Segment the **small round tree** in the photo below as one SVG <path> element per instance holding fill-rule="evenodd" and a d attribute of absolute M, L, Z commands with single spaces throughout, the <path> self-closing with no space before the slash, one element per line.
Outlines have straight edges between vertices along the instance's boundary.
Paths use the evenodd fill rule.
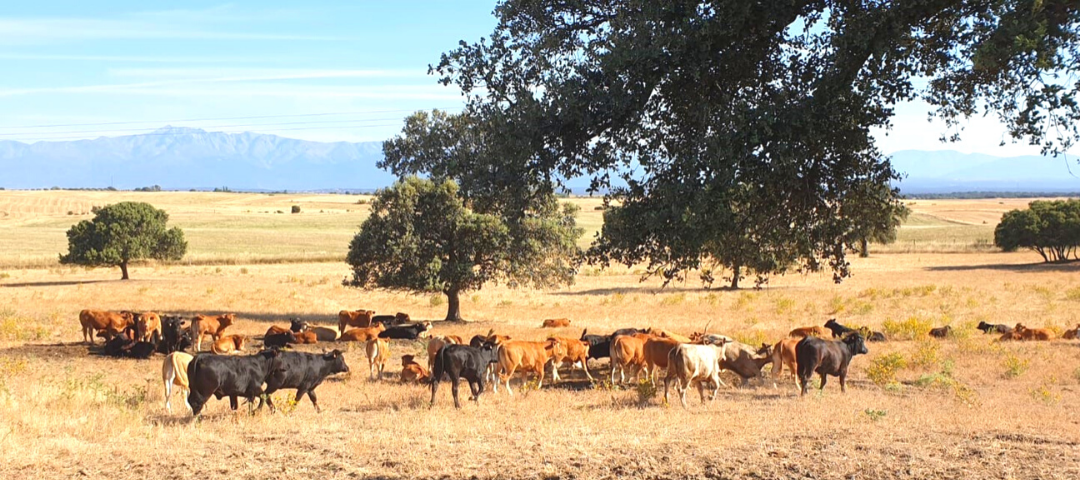
<path fill-rule="evenodd" d="M 176 227 L 167 230 L 168 213 L 143 202 L 122 202 L 97 209 L 93 219 L 80 222 L 67 231 L 69 249 L 67 255 L 60 255 L 60 263 L 90 266 L 120 266 L 123 281 L 129 279 L 128 266 L 131 261 L 149 258 L 161 260 L 179 260 L 184 256 L 187 246 L 182 230 Z"/>

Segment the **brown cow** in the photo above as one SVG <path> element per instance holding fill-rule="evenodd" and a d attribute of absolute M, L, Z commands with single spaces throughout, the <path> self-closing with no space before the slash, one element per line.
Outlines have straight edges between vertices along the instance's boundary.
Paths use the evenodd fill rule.
<path fill-rule="evenodd" d="M 672 349 L 683 343 L 675 339 L 661 336 L 657 336 L 647 339 L 643 344 L 643 353 L 648 377 L 655 380 L 660 370 L 667 370 L 668 366 L 668 355 Z"/>
<path fill-rule="evenodd" d="M 303 332 L 292 332 L 293 339 L 296 344 L 318 344 L 318 336 L 316 332 L 310 331 L 305 331 Z"/>
<path fill-rule="evenodd" d="M 419 364 L 415 362 L 413 355 L 404 355 L 402 358 L 402 364 L 403 368 L 400 374 L 400 380 L 402 383 L 409 382 L 425 383 L 430 380 L 430 373 Z"/>
<path fill-rule="evenodd" d="M 772 374 L 774 381 L 782 375 L 784 367 L 787 367 L 792 379 L 796 380 L 796 368 L 797 364 L 795 347 L 802 338 L 786 338 L 775 344 L 772 348 Z"/>
<path fill-rule="evenodd" d="M 87 309 L 80 312 L 79 320 L 82 327 L 84 342 L 95 343 L 94 339 L 95 333 L 103 337 L 107 340 L 111 338 L 134 324 L 134 315 L 130 312 L 126 311 L 120 312 L 89 310 Z"/>
<path fill-rule="evenodd" d="M 591 383 L 594 380 L 587 368 L 587 362 L 590 342 L 574 338 L 560 337 L 549 337 L 546 341 L 558 341 L 562 346 L 561 355 L 554 357 L 552 377 L 554 382 L 559 382 L 558 367 L 569 362 L 572 369 L 575 365 L 579 365 Z"/>
<path fill-rule="evenodd" d="M 243 353 L 244 344 L 247 340 L 244 335 L 229 335 L 220 337 L 212 343 L 211 348 L 212 352 L 219 355 L 238 355 Z"/>
<path fill-rule="evenodd" d="M 331 327 L 321 326 L 309 326 L 306 332 L 315 334 L 318 341 L 323 342 L 337 340 L 341 332 Z"/>
<path fill-rule="evenodd" d="M 639 376 L 646 366 L 644 355 L 644 343 L 647 339 L 652 338 L 651 334 L 638 333 L 631 335 L 617 335 L 612 342 L 610 352 L 611 376 L 611 383 L 616 384 L 615 375 L 618 370 L 620 383 L 625 383 L 627 373 Z"/>
<path fill-rule="evenodd" d="M 545 366 L 553 357 L 565 355 L 562 346 L 559 342 L 552 340 L 541 342 L 515 341 L 506 342 L 499 346 L 498 360 L 500 381 L 504 381 L 509 395 L 513 394 L 510 384 L 511 379 L 515 373 L 521 373 L 523 379 L 530 371 L 538 376 L 537 389 L 541 388 L 544 375 Z M 497 392 L 498 381 L 493 389 Z"/>
<path fill-rule="evenodd" d="M 665 330 L 653 330 L 654 334 L 661 337 L 666 338 L 674 339 L 680 343 L 692 343 L 692 339 L 688 337 Z"/>
<path fill-rule="evenodd" d="M 192 339 L 195 343 L 195 352 L 201 351 L 201 342 L 203 335 L 209 334 L 215 342 L 222 336 L 224 330 L 235 322 L 235 315 L 230 313 L 214 316 L 208 316 L 199 314 L 195 315 L 189 327 Z"/>
<path fill-rule="evenodd" d="M 381 380 L 386 363 L 390 356 L 389 343 L 387 339 L 376 338 L 366 342 L 365 346 L 366 358 L 368 359 L 371 378 Z"/>
<path fill-rule="evenodd" d="M 803 338 L 809 336 L 813 336 L 821 338 L 831 338 L 832 334 L 830 330 L 822 326 L 813 326 L 809 327 L 802 327 L 794 329 L 789 333 L 789 337 L 796 338 Z"/>
<path fill-rule="evenodd" d="M 428 370 L 433 368 L 435 356 L 442 347 L 449 344 L 464 344 L 463 339 L 457 335 L 447 335 L 443 336 L 432 336 L 427 343 L 428 360 Z"/>
<path fill-rule="evenodd" d="M 943 327 L 933 328 L 929 331 L 929 336 L 936 338 L 944 338 L 948 337 L 951 331 L 951 326 L 947 325 Z"/>
<path fill-rule="evenodd" d="M 1014 328 L 1014 332 L 1018 333 L 1022 340 L 1046 341 L 1052 339 L 1055 335 L 1049 330 L 1040 328 L 1032 329 L 1018 323 Z"/>
<path fill-rule="evenodd" d="M 338 340 L 341 341 L 350 341 L 365 342 L 377 338 L 379 334 L 387 329 L 382 323 L 378 323 L 373 327 L 351 329 L 342 333 Z"/>
<path fill-rule="evenodd" d="M 354 311 L 342 310 L 339 313 L 339 331 L 343 333 L 345 332 L 346 327 L 350 327 L 367 328 L 371 326 L 374 310 L 359 309 Z"/>
<path fill-rule="evenodd" d="M 151 312 L 146 312 L 138 315 L 136 319 L 136 332 L 138 341 L 157 343 L 161 338 L 161 320 L 158 314 Z"/>
<path fill-rule="evenodd" d="M 1018 341 L 1023 339 L 1019 332 L 1016 332 L 1015 330 L 1003 334 L 999 339 L 999 341 L 1011 341 L 1015 340 Z"/>
<path fill-rule="evenodd" d="M 1080 324 L 1077 324 L 1076 328 L 1068 330 L 1064 332 L 1062 338 L 1066 340 L 1071 340 L 1075 339 L 1080 338 Z"/>
<path fill-rule="evenodd" d="M 570 320 L 566 318 L 558 318 L 556 319 L 547 319 L 543 320 L 541 328 L 553 328 L 568 327 L 570 324 Z"/>
<path fill-rule="evenodd" d="M 733 342 L 725 346 L 724 356 L 720 362 L 720 368 L 736 374 L 742 378 L 742 385 L 747 385 L 750 378 L 761 378 L 763 383 L 765 379 L 761 371 L 764 365 L 772 362 L 771 346 L 763 344 L 757 349 L 739 342 Z"/>
<path fill-rule="evenodd" d="M 187 368 L 193 357 L 189 354 L 182 352 L 173 352 L 166 356 L 163 363 L 162 372 L 162 378 L 164 386 L 164 391 L 165 407 L 167 412 L 171 412 L 171 407 L 170 402 L 172 391 L 172 386 L 177 386 L 186 406 L 190 407 L 187 402 L 187 397 L 189 390 L 189 383 L 187 373 Z"/>

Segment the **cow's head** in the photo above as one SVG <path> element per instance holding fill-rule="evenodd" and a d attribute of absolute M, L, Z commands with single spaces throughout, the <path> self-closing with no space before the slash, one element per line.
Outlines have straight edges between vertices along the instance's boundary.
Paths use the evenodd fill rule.
<path fill-rule="evenodd" d="M 226 313 L 218 317 L 219 324 L 221 328 L 233 325 L 235 320 L 235 314 L 231 313 Z"/>
<path fill-rule="evenodd" d="M 868 350 L 865 345 L 865 339 L 859 332 L 851 332 L 843 338 L 843 342 L 851 349 L 852 355 L 867 354 Z"/>
<path fill-rule="evenodd" d="M 339 350 L 336 349 L 332 351 L 322 354 L 323 359 L 330 363 L 331 367 L 331 374 L 350 372 L 345 360 L 343 353 Z"/>
<path fill-rule="evenodd" d="M 824 326 L 827 328 L 834 327 L 838 325 L 838 324 L 835 318 L 833 318 L 825 322 Z"/>
<path fill-rule="evenodd" d="M 478 348 L 480 349 L 484 357 L 487 358 L 489 364 L 493 364 L 498 362 L 498 351 L 499 347 L 497 344 L 490 342 L 483 342 Z"/>
<path fill-rule="evenodd" d="M 244 349 L 245 344 L 247 341 L 247 337 L 243 335 L 237 335 L 233 337 L 236 350 L 241 351 Z"/>
<path fill-rule="evenodd" d="M 397 312 L 395 315 L 395 322 L 399 323 L 407 323 L 411 321 L 411 318 L 409 314 L 401 312 Z"/>
<path fill-rule="evenodd" d="M 402 365 L 403 367 L 407 366 L 412 363 L 416 363 L 414 360 L 415 356 L 413 355 L 403 355 L 402 358 Z"/>
<path fill-rule="evenodd" d="M 290 330 L 297 333 L 306 331 L 309 326 L 307 322 L 299 318 L 292 318 L 290 321 Z"/>
<path fill-rule="evenodd" d="M 1014 328 L 1014 332 L 1021 334 L 1028 329 L 1028 328 L 1021 323 L 1017 323 L 1015 327 Z"/>

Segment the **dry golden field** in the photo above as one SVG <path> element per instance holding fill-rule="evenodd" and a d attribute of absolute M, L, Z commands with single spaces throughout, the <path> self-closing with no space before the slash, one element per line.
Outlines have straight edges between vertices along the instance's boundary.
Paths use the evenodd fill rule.
<path fill-rule="evenodd" d="M 345 288 L 346 264 L 336 261 L 303 261 L 289 252 L 302 243 L 325 257 L 341 256 L 364 214 L 354 196 L 61 192 L 0 192 L 0 407 L 0 478 L 521 478 L 1080 478 L 1080 342 L 1000 343 L 972 328 L 980 321 L 1066 329 L 1080 323 L 1080 265 L 1043 266 L 1034 253 L 1001 254 L 972 248 L 940 249 L 968 253 L 883 253 L 853 261 L 855 276 L 836 286 L 827 274 L 776 276 L 765 290 L 705 291 L 692 281 L 662 289 L 656 281 L 639 282 L 639 270 L 584 270 L 573 287 L 546 291 L 488 288 L 463 296 L 466 325 L 435 324 L 435 333 L 470 335 L 494 330 L 521 339 L 541 340 L 550 333 L 578 337 L 583 327 L 600 334 L 622 327 L 659 327 L 687 334 L 711 321 L 710 331 L 728 334 L 748 343 L 776 342 L 792 327 L 823 323 L 828 318 L 885 331 L 893 340 L 869 344 L 870 354 L 854 358 L 846 395 L 833 378 L 823 392 L 799 398 L 790 379 L 722 389 L 715 402 L 702 406 L 691 391 L 688 409 L 666 404 L 647 387 L 613 388 L 604 381 L 590 389 L 578 373 L 563 373 L 564 385 L 483 395 L 481 403 L 454 410 L 448 384 L 441 387 L 434 409 L 428 409 L 429 389 L 396 383 L 400 355 L 424 352 L 422 344 L 396 341 L 386 379 L 373 383 L 358 344 L 315 345 L 345 350 L 351 373 L 329 380 L 318 389 L 323 414 L 316 414 L 307 400 L 274 415 L 230 412 L 227 401 L 210 400 L 201 422 L 191 422 L 178 397 L 172 414 L 164 413 L 160 374 L 162 355 L 147 361 L 106 359 L 81 342 L 77 313 L 84 308 L 148 310 L 181 314 L 235 312 L 240 319 L 234 331 L 255 336 L 293 316 L 333 326 L 339 309 L 368 307 L 383 312 L 407 311 L 415 318 L 441 318 L 445 311 L 443 298 Z M 184 265 L 148 265 L 132 268 L 132 280 L 121 282 L 115 269 L 89 270 L 49 264 L 65 246 L 63 231 L 78 218 L 66 210 L 132 198 L 145 199 L 167 210 L 188 233 L 192 257 L 204 260 Z M 900 239 L 919 229 L 928 243 L 961 224 L 991 233 L 999 213 L 1028 201 L 916 201 L 915 214 L 936 219 L 903 228 Z M 573 326 L 552 331 L 537 328 L 544 317 L 571 317 Z M 926 338 L 925 328 L 950 324 L 957 334 L 943 341 Z M 599 212 L 586 205 L 582 224 L 599 227 Z M 303 206 L 301 215 L 253 212 L 285 210 L 294 203 Z M 607 374 L 606 361 L 591 364 L 593 375 Z"/>

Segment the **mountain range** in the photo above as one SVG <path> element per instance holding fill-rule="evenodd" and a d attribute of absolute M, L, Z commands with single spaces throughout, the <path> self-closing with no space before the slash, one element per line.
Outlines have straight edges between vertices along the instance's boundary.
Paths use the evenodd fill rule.
<path fill-rule="evenodd" d="M 144 134 L 70 141 L 42 141 L 29 144 L 15 141 L 0 141 L 0 187 L 11 189 L 112 187 L 127 189 L 156 185 L 168 190 L 228 188 L 232 190 L 271 191 L 368 191 L 390 185 L 395 177 L 375 166 L 382 157 L 382 142 L 316 142 L 248 132 L 240 133 L 208 132 L 200 129 L 169 126 Z M 979 191 L 1080 192 L 1080 167 L 1075 158 L 1050 158 L 1037 156 L 1001 157 L 944 150 L 930 151 L 905 150 L 891 153 L 893 167 L 906 176 L 897 183 L 903 193 L 937 193 Z M 569 185 L 577 192 L 589 183 L 584 179 L 571 179 Z"/>

